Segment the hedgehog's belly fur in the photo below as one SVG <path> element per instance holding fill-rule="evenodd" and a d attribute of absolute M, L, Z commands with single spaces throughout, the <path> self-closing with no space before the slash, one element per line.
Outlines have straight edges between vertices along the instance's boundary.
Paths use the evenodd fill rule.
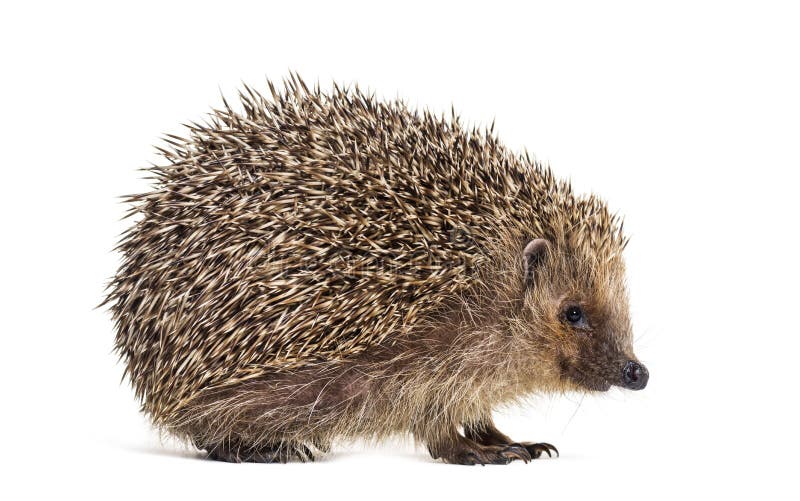
<path fill-rule="evenodd" d="M 167 429 L 190 440 L 201 449 L 211 449 L 221 444 L 247 444 L 256 448 L 261 444 L 291 443 L 311 446 L 324 450 L 336 439 L 380 439 L 396 433 L 411 432 L 415 438 L 428 444 L 445 442 L 460 426 L 490 420 L 491 407 L 516 397 L 522 389 L 509 384 L 509 374 L 493 373 L 483 361 L 471 358 L 481 349 L 454 349 L 453 343 L 467 341 L 458 335 L 432 329 L 423 335 L 405 339 L 393 346 L 380 347 L 345 360 L 315 364 L 298 369 L 272 373 L 256 379 L 204 392 L 171 416 Z M 483 346 L 483 353 L 492 353 L 499 346 Z"/>

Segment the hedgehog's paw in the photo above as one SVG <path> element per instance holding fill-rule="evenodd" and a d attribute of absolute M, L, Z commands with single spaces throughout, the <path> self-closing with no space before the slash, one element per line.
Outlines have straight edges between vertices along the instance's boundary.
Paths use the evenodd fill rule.
<path fill-rule="evenodd" d="M 520 443 L 514 442 L 507 436 L 499 431 L 495 426 L 490 417 L 487 417 L 480 425 L 468 424 L 464 424 L 464 433 L 467 438 L 481 445 L 504 446 L 510 449 L 515 450 L 523 449 L 527 455 L 527 460 L 537 459 L 546 453 L 549 457 L 553 457 L 553 452 L 558 456 L 558 450 L 553 445 L 546 443 L 540 443 L 524 442 Z"/>
<path fill-rule="evenodd" d="M 236 463 L 248 462 L 257 463 L 284 463 L 296 460 L 303 462 L 314 461 L 314 457 L 309 448 L 300 443 L 282 443 L 280 444 L 270 444 L 255 446 L 241 446 L 234 444 L 223 444 L 207 447 L 208 458 L 213 460 Z"/>
<path fill-rule="evenodd" d="M 482 445 L 461 436 L 456 440 L 444 446 L 434 447 L 428 447 L 433 459 L 442 459 L 445 463 L 465 465 L 507 464 L 515 460 L 521 460 L 527 463 L 532 457 L 526 448 L 518 444 L 502 445 Z"/>

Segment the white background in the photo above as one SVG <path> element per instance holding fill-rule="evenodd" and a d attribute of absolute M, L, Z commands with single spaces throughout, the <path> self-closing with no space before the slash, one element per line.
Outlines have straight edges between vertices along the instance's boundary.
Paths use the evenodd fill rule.
<path fill-rule="evenodd" d="M 0 218 L 2 282 L 2 457 L 0 498 L 177 499 L 400 498 L 639 499 L 726 494 L 797 498 L 798 432 L 797 392 L 798 322 L 798 171 L 800 160 L 800 17 L 791 3 L 605 2 L 532 4 L 400 2 L 302 4 L 287 2 L 158 4 L 5 3 L 0 14 L 2 127 Z M 140 168 L 158 160 L 152 147 L 163 132 L 181 133 L 180 123 L 200 118 L 245 82 L 265 90 L 265 77 L 281 80 L 293 69 L 310 82 L 356 82 L 387 98 L 402 97 L 412 105 L 445 112 L 453 104 L 468 123 L 495 124 L 500 138 L 513 149 L 527 148 L 582 191 L 595 191 L 624 215 L 632 240 L 627 252 L 637 353 L 651 371 L 651 385 L 639 394 L 614 390 L 603 396 L 537 397 L 524 407 L 499 411 L 499 427 L 515 438 L 553 442 L 563 451 L 560 459 L 497 467 L 460 467 L 437 463 L 407 441 L 371 447 L 343 446 L 314 464 L 233 465 L 200 460 L 200 454 L 160 439 L 143 418 L 112 351 L 113 330 L 107 312 L 95 309 L 119 259 L 111 250 L 126 224 L 117 196 L 145 190 Z"/>

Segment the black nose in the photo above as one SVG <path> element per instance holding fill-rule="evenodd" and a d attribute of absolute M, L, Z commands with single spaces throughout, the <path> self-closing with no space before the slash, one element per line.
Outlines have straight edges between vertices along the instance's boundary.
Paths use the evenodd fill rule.
<path fill-rule="evenodd" d="M 639 363 L 632 361 L 628 361 L 625 365 L 622 372 L 623 387 L 633 390 L 640 390 L 646 387 L 649 378 L 649 374 L 645 366 Z"/>

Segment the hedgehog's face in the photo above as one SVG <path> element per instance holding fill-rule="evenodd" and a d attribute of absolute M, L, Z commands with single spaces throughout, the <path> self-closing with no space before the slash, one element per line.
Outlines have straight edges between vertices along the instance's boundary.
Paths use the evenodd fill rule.
<path fill-rule="evenodd" d="M 545 355 L 536 358 L 548 360 L 552 367 L 543 368 L 545 376 L 552 379 L 552 387 L 605 391 L 613 385 L 635 390 L 644 388 L 648 380 L 648 370 L 633 356 L 631 328 L 629 320 L 627 295 L 624 282 L 624 266 L 620 258 L 604 264 L 598 263 L 595 254 L 591 257 L 581 256 L 579 252 L 556 252 L 546 240 L 536 239 L 527 244 L 523 253 L 525 268 L 525 303 L 526 313 L 535 326 L 533 333 L 535 349 Z"/>

